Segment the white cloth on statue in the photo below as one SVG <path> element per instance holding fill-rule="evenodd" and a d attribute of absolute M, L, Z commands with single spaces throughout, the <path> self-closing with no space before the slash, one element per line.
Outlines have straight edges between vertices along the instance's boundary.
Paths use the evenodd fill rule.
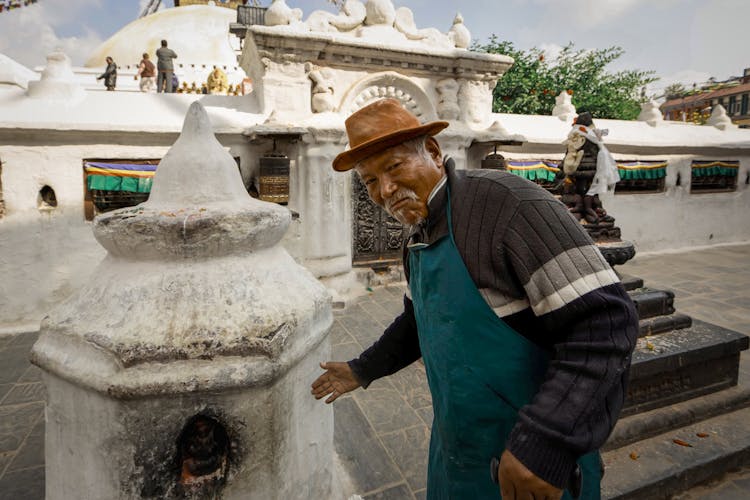
<path fill-rule="evenodd" d="M 597 158 L 596 171 L 590 187 L 586 194 L 588 196 L 593 196 L 604 193 L 610 190 L 614 189 L 615 184 L 620 181 L 620 178 L 616 163 L 611 154 L 602 141 L 599 134 L 596 133 L 597 129 L 591 128 L 581 125 L 574 125 L 572 132 L 582 136 L 589 140 L 598 146 L 599 150 Z"/>

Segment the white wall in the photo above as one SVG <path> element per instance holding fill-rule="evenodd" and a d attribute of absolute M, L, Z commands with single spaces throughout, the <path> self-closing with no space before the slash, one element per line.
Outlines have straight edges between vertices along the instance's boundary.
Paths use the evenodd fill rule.
<path fill-rule="evenodd" d="M 659 251 L 725 243 L 750 241 L 750 187 L 745 183 L 750 167 L 750 156 L 697 156 L 659 156 L 668 161 L 665 192 L 649 194 L 623 194 L 609 195 L 601 199 L 608 212 L 616 218 L 616 224 L 622 229 L 622 238 L 633 241 L 638 252 Z M 740 160 L 736 192 L 690 193 L 691 165 L 692 160 Z M 680 177 L 680 185 L 676 187 L 677 173 Z"/>
<path fill-rule="evenodd" d="M 155 159 L 163 157 L 174 140 L 174 134 L 131 136 L 126 141 L 143 145 L 117 145 L 123 140 L 114 132 L 99 135 L 98 144 L 62 144 L 67 141 L 85 142 L 85 133 L 61 134 L 50 140 L 42 131 L 22 145 L 0 145 L 0 156 L 5 213 L 0 223 L 0 332 L 35 330 L 44 314 L 82 284 L 106 253 L 93 238 L 90 222 L 84 220 L 83 160 L 94 158 L 125 159 Z M 646 148 L 650 155 L 635 155 L 612 147 L 617 159 L 663 160 L 668 162 L 665 192 L 653 194 L 620 194 L 603 196 L 604 207 L 615 217 L 624 239 L 634 242 L 639 253 L 724 243 L 750 241 L 750 186 L 744 183 L 750 169 L 750 152 L 740 149 L 716 152 L 694 148 L 695 154 L 658 154 L 659 148 Z M 330 161 L 344 146 L 341 140 L 323 136 L 316 138 L 314 133 L 303 141 L 284 147 L 292 162 L 290 209 L 299 213 L 282 242 L 290 254 L 319 277 L 332 277 L 349 270 L 351 263 L 351 193 L 349 176 L 330 172 Z M 736 192 L 695 194 L 689 192 L 691 162 L 695 160 L 740 160 Z M 267 144 L 249 143 L 239 133 L 219 136 L 232 155 L 241 157 L 243 179 L 246 183 L 257 174 L 257 156 L 270 150 Z M 562 146 L 550 143 L 532 142 L 497 150 L 511 159 L 560 158 Z M 459 168 L 476 168 L 482 152 L 454 136 L 445 140 L 445 152 L 455 157 Z M 38 193 L 45 184 L 55 189 L 58 205 L 55 209 L 39 210 Z M 675 186 L 679 171 L 682 185 Z"/>

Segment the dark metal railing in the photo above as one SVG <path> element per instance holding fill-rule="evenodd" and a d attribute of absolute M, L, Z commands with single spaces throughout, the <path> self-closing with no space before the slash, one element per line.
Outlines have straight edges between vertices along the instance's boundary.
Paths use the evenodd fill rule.
<path fill-rule="evenodd" d="M 251 25 L 263 25 L 265 24 L 264 20 L 267 7 L 260 7 L 254 6 L 242 5 L 237 7 L 237 24 L 248 26 Z"/>

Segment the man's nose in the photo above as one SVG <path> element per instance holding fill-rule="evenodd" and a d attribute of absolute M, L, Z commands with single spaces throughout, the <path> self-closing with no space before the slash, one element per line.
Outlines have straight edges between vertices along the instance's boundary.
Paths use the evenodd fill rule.
<path fill-rule="evenodd" d="M 384 176 L 380 184 L 380 190 L 381 198 L 385 200 L 389 198 L 396 192 L 398 188 L 395 182 L 388 176 Z"/>

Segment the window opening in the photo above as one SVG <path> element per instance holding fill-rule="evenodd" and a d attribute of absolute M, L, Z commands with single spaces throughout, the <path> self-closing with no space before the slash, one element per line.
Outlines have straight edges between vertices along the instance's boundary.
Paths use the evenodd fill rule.
<path fill-rule="evenodd" d="M 48 185 L 44 185 L 40 190 L 38 194 L 37 203 L 39 210 L 47 210 L 56 208 L 58 204 L 56 197 L 55 191 Z"/>
<path fill-rule="evenodd" d="M 146 160 L 113 160 L 86 160 L 83 165 L 84 185 L 85 192 L 84 201 L 85 220 L 92 220 L 96 215 L 121 208 L 138 205 L 148 199 L 156 168 L 160 160 L 156 159 Z"/>
<path fill-rule="evenodd" d="M 691 172 L 691 180 L 690 193 L 728 192 L 736 191 L 739 166 L 739 161 L 734 160 L 712 161 L 696 161 L 692 161 Z"/>
<path fill-rule="evenodd" d="M 657 193 L 664 192 L 667 164 L 665 161 L 642 161 L 633 160 L 629 161 L 617 161 L 618 172 L 621 180 L 615 185 L 615 194 L 634 194 Z"/>

